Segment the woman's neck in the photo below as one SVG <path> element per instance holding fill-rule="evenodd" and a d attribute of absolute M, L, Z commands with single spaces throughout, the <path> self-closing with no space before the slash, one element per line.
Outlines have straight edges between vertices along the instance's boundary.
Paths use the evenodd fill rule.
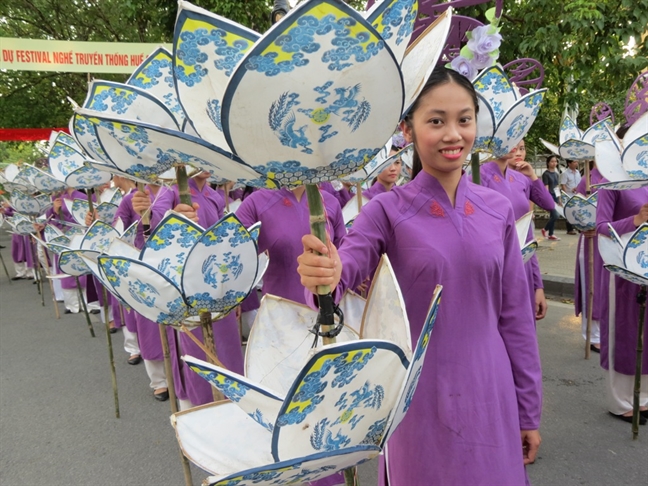
<path fill-rule="evenodd" d="M 301 185 L 303 186 L 294 187 L 296 188 L 291 189 L 291 191 L 295 196 L 298 202 L 300 202 L 303 195 L 305 191 L 305 186 Z"/>
<path fill-rule="evenodd" d="M 423 170 L 434 177 L 442 187 L 446 193 L 453 208 L 454 207 L 457 193 L 457 189 L 462 177 L 462 171 L 461 169 L 450 172 L 441 172 L 424 166 Z"/>
<path fill-rule="evenodd" d="M 506 171 L 508 166 L 508 163 L 506 159 L 496 159 L 495 162 L 498 166 L 502 174 L 502 175 L 506 175 Z"/>
<path fill-rule="evenodd" d="M 202 191 L 206 183 L 207 179 L 199 178 L 194 178 L 194 180 L 199 191 L 203 192 Z"/>
<path fill-rule="evenodd" d="M 394 184 L 395 183 L 390 183 L 382 181 L 383 180 L 378 179 L 377 182 L 378 183 L 379 183 L 384 187 L 386 191 L 390 191 L 393 188 Z"/>

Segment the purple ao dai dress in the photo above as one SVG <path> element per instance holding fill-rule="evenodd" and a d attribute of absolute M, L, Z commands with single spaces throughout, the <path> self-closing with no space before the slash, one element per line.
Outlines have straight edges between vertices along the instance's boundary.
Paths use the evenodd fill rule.
<path fill-rule="evenodd" d="M 493 189 L 506 197 L 512 204 L 515 221 L 529 212 L 530 208 L 529 201 L 533 202 L 545 210 L 550 211 L 556 207 L 553 199 L 540 178 L 534 181 L 510 168 L 503 174 L 496 162 L 487 162 L 480 167 L 481 185 Z M 527 277 L 531 307 L 534 315 L 536 307 L 535 298 L 535 290 L 544 288 L 537 257 L 535 253 L 524 266 Z M 530 228 L 527 242 L 533 239 L 533 229 Z"/>
<path fill-rule="evenodd" d="M 533 316 L 529 304 L 528 285 L 520 254 L 513 211 L 507 199 L 491 190 L 471 183 L 464 178 L 459 182 L 454 208 L 440 184 L 432 175 L 422 171 L 412 182 L 373 199 L 361 212 L 339 250 L 343 266 L 341 282 L 335 292 L 338 300 L 345 289 L 357 287 L 365 276 L 374 272 L 382 254 L 388 254 L 402 291 L 410 324 L 413 347 L 418 339 L 436 284 L 444 285 L 442 301 L 418 387 L 407 415 L 388 443 L 380 478 L 380 485 L 524 485 L 526 480 L 519 430 L 539 429 L 542 399 L 540 363 Z"/>
<path fill-rule="evenodd" d="M 217 356 L 227 369 L 243 375 L 243 357 L 237 320 L 234 311 L 227 316 L 213 323 L 214 338 Z M 206 229 L 214 224 L 223 216 L 224 204 L 223 198 L 206 183 L 200 191 L 195 180 L 189 179 L 192 202 L 199 204 L 198 215 L 198 224 Z M 213 401 L 211 385 L 197 374 L 190 370 L 187 366 L 182 366 L 182 372 L 187 396 L 194 406 L 205 404 Z M 157 202 L 152 209 L 151 224 L 152 228 L 160 222 L 166 211 L 177 206 L 180 201 L 177 186 L 158 197 Z M 200 359 L 206 360 L 204 352 L 185 335 L 180 333 L 180 345 L 183 355 L 190 355 Z M 199 327 L 191 332 L 203 343 L 203 334 Z"/>
<path fill-rule="evenodd" d="M 305 192 L 299 201 L 290 189 L 284 188 L 278 190 L 259 190 L 247 197 L 236 211 L 236 215 L 247 228 L 258 221 L 262 222 L 258 244 L 259 252 L 269 251 L 269 266 L 263 278 L 263 295 L 267 293 L 305 304 L 304 290 L 297 272 L 297 257 L 303 252 L 302 237 L 310 232 L 308 202 Z M 346 233 L 339 202 L 327 192 L 321 190 L 327 218 L 327 228 L 331 239 L 337 246 Z"/>
<path fill-rule="evenodd" d="M 599 300 L 601 339 L 601 366 L 606 369 L 612 369 L 617 373 L 625 375 L 634 375 L 635 371 L 637 335 L 639 314 L 639 306 L 636 302 L 639 286 L 619 277 L 613 276 L 608 271 L 603 269 L 598 284 L 597 300 Z M 648 186 L 636 189 L 619 191 L 611 190 L 600 190 L 597 208 L 597 233 L 609 236 L 608 223 L 612 225 L 619 235 L 636 231 L 633 219 L 643 205 L 648 203 Z M 644 350 L 642 362 L 642 375 L 648 375 L 648 336 L 648 332 L 644 332 Z M 601 256 L 597 255 L 598 261 L 594 264 L 602 266 Z M 631 407 L 624 411 L 614 412 L 619 414 L 628 411 Z M 644 323 L 648 329 L 648 318 Z M 632 389 L 627 391 L 631 398 Z M 613 291 L 609 291 L 613 282 Z"/>

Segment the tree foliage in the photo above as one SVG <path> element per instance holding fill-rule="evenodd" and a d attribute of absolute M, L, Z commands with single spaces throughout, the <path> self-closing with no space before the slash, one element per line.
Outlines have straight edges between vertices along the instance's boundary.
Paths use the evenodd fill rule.
<path fill-rule="evenodd" d="M 503 16 L 501 21 L 503 41 L 500 51 L 500 62 L 504 64 L 519 58 L 534 58 L 543 64 L 545 71 L 544 87 L 548 88 L 548 93 L 539 115 L 527 138 L 527 151 L 542 153 L 547 151 L 539 141 L 540 137 L 557 143 L 559 125 L 565 107 L 579 108 L 578 125 L 582 128 L 588 128 L 591 108 L 598 102 L 605 102 L 613 108 L 617 123 L 624 124 L 623 110 L 626 93 L 636 76 L 648 67 L 648 0 L 518 0 L 505 2 Z M 470 9 L 463 9 L 459 13 L 483 18 L 483 13 L 490 5 L 486 4 Z M 635 43 L 634 49 L 628 49 L 632 37 Z"/>

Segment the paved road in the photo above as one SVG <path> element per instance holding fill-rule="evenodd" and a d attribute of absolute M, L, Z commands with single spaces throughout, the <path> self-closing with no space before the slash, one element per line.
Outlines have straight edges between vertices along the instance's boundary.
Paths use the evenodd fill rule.
<path fill-rule="evenodd" d="M 4 486 L 28 486 L 46 483 L 55 486 L 114 485 L 183 485 L 183 477 L 173 430 L 169 422 L 169 404 L 153 400 L 143 365 L 128 366 L 121 333 L 113 335 L 122 419 L 115 420 L 105 334 L 95 318 L 96 338 L 91 338 L 81 315 L 63 315 L 60 320 L 55 320 L 50 294 L 46 289 L 46 306 L 42 307 L 34 286 L 28 280 L 10 284 L 0 272 L 0 483 Z M 545 399 L 542 431 L 543 443 L 539 460 L 528 469 L 533 485 L 648 485 L 648 426 L 642 427 L 639 440 L 633 442 L 629 425 L 608 416 L 605 411 L 603 374 L 595 357 L 589 361 L 583 361 L 578 319 L 574 318 L 570 307 L 560 303 L 551 303 L 549 317 L 539 324 L 538 330 L 544 369 Z M 360 473 L 362 485 L 376 485 L 376 461 L 363 466 Z M 194 484 L 199 485 L 206 474 L 194 468 Z M 8 247 L 1 252 L 11 271 L 10 255 Z M 0 231 L 0 244 L 9 245 L 7 235 Z"/>

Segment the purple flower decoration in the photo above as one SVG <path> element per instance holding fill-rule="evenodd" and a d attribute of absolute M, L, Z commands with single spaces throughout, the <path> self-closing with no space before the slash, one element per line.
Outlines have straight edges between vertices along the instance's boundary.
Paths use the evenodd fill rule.
<path fill-rule="evenodd" d="M 493 53 L 499 49 L 503 37 L 498 33 L 488 33 L 493 28 L 488 25 L 485 26 L 481 26 L 476 28 L 471 31 L 471 37 L 467 43 L 469 49 L 476 55 L 487 55 Z"/>
<path fill-rule="evenodd" d="M 469 79 L 473 79 L 477 73 L 477 69 L 470 60 L 463 56 L 459 55 L 452 59 L 450 64 L 453 69 Z"/>

